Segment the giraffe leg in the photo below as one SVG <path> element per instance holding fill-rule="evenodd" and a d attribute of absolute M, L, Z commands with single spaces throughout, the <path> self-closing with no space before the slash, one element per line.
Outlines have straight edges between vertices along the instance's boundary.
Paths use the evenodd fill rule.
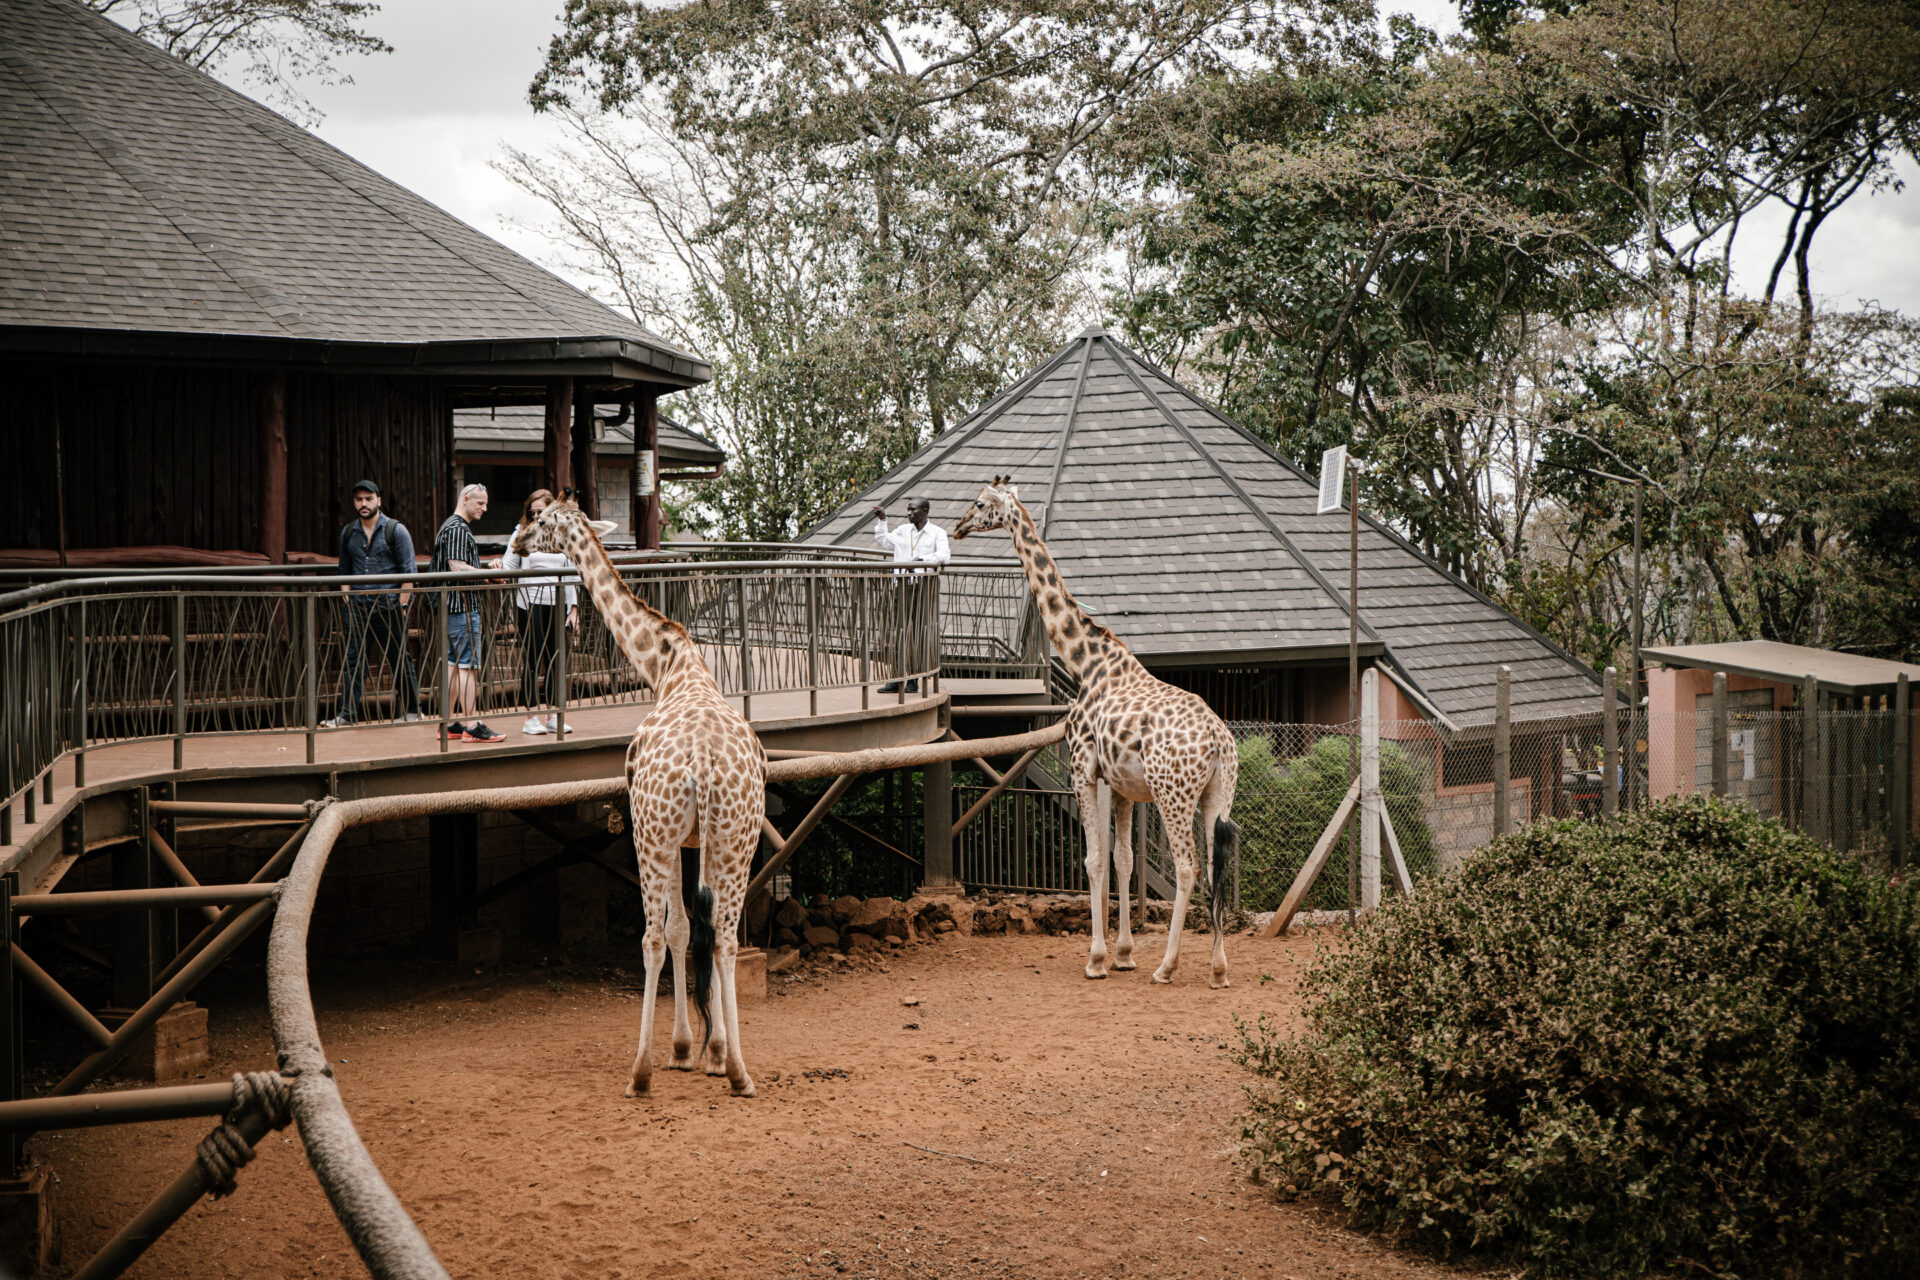
<path fill-rule="evenodd" d="M 1151 976 L 1154 983 L 1169 983 L 1177 963 L 1183 927 L 1196 879 L 1197 861 L 1192 832 L 1196 797 L 1193 790 L 1179 791 L 1170 786 L 1156 789 L 1156 796 L 1176 865 L 1176 893 L 1169 925 L 1167 949 L 1163 960 Z"/>
<path fill-rule="evenodd" d="M 1086 830 L 1086 867 L 1090 890 L 1092 940 L 1085 975 L 1089 980 L 1106 978 L 1108 953 L 1105 934 L 1108 853 L 1106 844 L 1112 794 L 1111 788 L 1103 781 L 1092 780 L 1076 785 Z"/>
<path fill-rule="evenodd" d="M 717 958 L 716 989 L 717 1003 L 721 1003 L 724 1020 L 716 1018 L 716 1027 L 725 1026 L 725 1057 L 724 1070 L 735 1096 L 752 1097 L 755 1093 L 755 1084 L 746 1069 L 740 1043 L 737 991 L 735 981 L 738 944 L 734 931 L 730 930 L 720 938 Z"/>
<path fill-rule="evenodd" d="M 673 960 L 673 979 L 672 988 L 674 999 L 673 1053 L 668 1065 L 673 1070 L 691 1071 L 696 1066 L 689 1013 L 689 1002 L 686 987 L 690 927 L 683 903 L 681 861 L 679 852 L 676 848 L 673 852 L 673 866 L 665 941 Z"/>
<path fill-rule="evenodd" d="M 1130 971 L 1137 968 L 1132 956 L 1133 941 L 1130 917 L 1130 892 L 1133 870 L 1132 825 L 1134 802 L 1116 794 L 1113 799 L 1114 813 L 1113 859 L 1118 903 L 1118 928 L 1112 968 L 1117 971 Z"/>
<path fill-rule="evenodd" d="M 642 858 L 643 890 L 648 927 L 643 940 L 644 972 L 642 991 L 642 1018 L 637 1052 L 625 1093 L 627 1097 L 643 1096 L 650 1092 L 655 1005 L 660 975 L 664 968 L 667 955 L 664 925 L 669 897 L 668 889 L 657 872 L 651 872 Z"/>
<path fill-rule="evenodd" d="M 729 1045 L 727 1025 L 724 1019 L 724 1004 L 717 966 L 709 995 L 708 1012 L 712 1029 L 704 1057 L 704 1073 L 709 1076 L 718 1076 L 728 1074 L 727 1062 Z M 721 949 L 716 945 L 715 958 L 716 966 Z"/>

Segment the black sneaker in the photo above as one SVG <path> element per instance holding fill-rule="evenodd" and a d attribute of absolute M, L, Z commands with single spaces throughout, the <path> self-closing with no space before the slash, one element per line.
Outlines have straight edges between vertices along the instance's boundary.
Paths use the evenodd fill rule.
<path fill-rule="evenodd" d="M 897 680 L 883 684 L 879 687 L 878 692 L 885 693 L 893 693 L 901 691 L 901 682 Z"/>
<path fill-rule="evenodd" d="M 492 730 L 482 722 L 477 722 L 471 726 L 467 727 L 464 733 L 464 740 L 468 742 L 480 742 L 484 743 L 501 741 L 504 736 Z"/>
<path fill-rule="evenodd" d="M 451 722 L 446 727 L 446 733 L 449 740 L 458 741 L 463 739 L 466 731 L 465 726 L 459 722 Z"/>

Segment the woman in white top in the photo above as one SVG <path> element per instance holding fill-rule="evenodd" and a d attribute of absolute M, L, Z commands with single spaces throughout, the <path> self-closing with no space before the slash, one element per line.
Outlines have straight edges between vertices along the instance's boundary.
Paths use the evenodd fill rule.
<path fill-rule="evenodd" d="M 521 698 L 531 710 L 543 702 L 556 706 L 561 698 L 559 664 L 555 661 L 559 644 L 567 642 L 560 623 L 561 610 L 556 600 L 561 584 L 557 571 L 554 576 L 530 576 L 519 579 L 516 601 L 522 663 Z M 563 553 L 523 552 L 522 547 L 534 520 L 551 504 L 554 495 L 547 489 L 537 489 L 524 500 L 522 518 L 505 554 L 496 564 L 503 569 L 571 570 L 573 566 Z M 537 712 L 526 719 L 521 731 L 530 736 L 558 732 L 557 715 L 539 716 Z M 579 623 L 576 586 L 570 581 L 564 588 L 565 630 L 578 633 Z"/>

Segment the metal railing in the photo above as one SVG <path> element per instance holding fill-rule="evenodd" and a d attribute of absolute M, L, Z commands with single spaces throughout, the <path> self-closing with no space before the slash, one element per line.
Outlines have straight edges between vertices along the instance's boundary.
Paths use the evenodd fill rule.
<path fill-rule="evenodd" d="M 560 717 L 584 707 L 646 703 L 652 696 L 585 588 L 569 571 L 557 587 L 551 570 L 344 578 L 336 574 L 191 574 L 88 576 L 41 584 L 0 598 L 0 811 L 10 829 L 14 803 L 25 793 L 30 822 L 36 784 L 51 798 L 50 767 L 70 753 L 81 784 L 90 747 L 171 738 L 175 767 L 182 767 L 190 738 L 249 733 L 304 733 L 310 763 L 318 736 L 348 725 L 453 719 L 446 659 L 465 612 L 477 616 L 476 717 L 535 711 Z M 858 689 L 861 708 L 906 696 L 900 682 L 937 681 L 949 640 L 966 659 L 1015 663 L 1021 657 L 1014 630 L 1025 583 L 1016 572 L 984 569 L 901 575 L 887 562 L 853 559 L 816 560 L 796 556 L 756 561 L 618 562 L 633 593 L 688 629 L 724 694 L 741 696 L 750 717 L 756 695 L 807 693 L 806 714 L 818 714 L 823 693 Z M 546 604 L 570 584 L 578 604 L 577 625 L 564 627 L 564 608 Z"/>

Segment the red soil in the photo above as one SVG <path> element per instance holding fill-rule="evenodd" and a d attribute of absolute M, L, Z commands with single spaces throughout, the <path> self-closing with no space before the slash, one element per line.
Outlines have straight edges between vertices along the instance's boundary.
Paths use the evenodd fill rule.
<path fill-rule="evenodd" d="M 1432 1277 L 1457 1273 L 1342 1230 L 1311 1210 L 1280 1206 L 1245 1180 L 1231 1152 L 1245 1074 L 1228 1059 L 1233 1015 L 1295 1017 L 1294 980 L 1313 942 L 1230 939 L 1235 986 L 1206 988 L 1206 936 L 1196 936 L 1172 987 L 1147 983 L 1165 935 L 1143 937 L 1138 970 L 1093 983 L 1081 977 L 1086 938 L 949 936 L 887 956 L 884 969 L 829 968 L 742 1006 L 743 1044 L 760 1096 L 732 1099 L 724 1080 L 658 1069 L 651 1099 L 621 1097 L 640 1012 L 630 979 L 588 969 L 471 976 L 438 989 L 390 964 L 320 990 L 323 1034 L 357 1125 L 387 1177 L 455 1277 L 1111 1276 Z M 198 1206 L 129 1274 L 146 1277 L 364 1276 L 290 1131 L 269 1136 L 231 1198 Z M 185 1165 L 206 1120 L 42 1135 L 33 1146 L 56 1173 L 64 1276 Z M 216 1009 L 213 1075 L 272 1062 L 263 1008 Z M 657 1063 L 669 1056 L 670 1002 L 662 999 Z"/>

